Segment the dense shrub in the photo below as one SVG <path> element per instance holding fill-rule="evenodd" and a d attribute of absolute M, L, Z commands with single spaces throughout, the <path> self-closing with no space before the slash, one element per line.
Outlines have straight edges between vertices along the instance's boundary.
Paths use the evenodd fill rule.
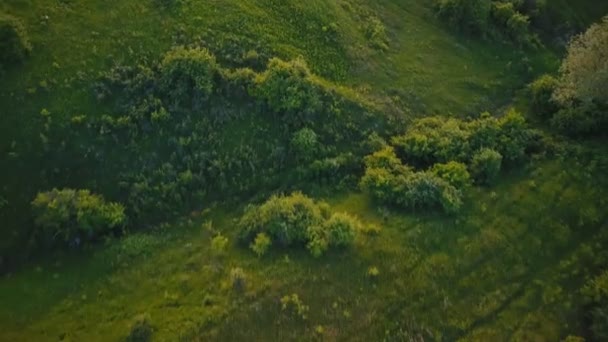
<path fill-rule="evenodd" d="M 451 185 L 458 189 L 464 189 L 471 185 L 471 178 L 466 165 L 462 163 L 452 161 L 444 164 L 436 164 L 430 169 L 435 175 L 449 183 Z"/>
<path fill-rule="evenodd" d="M 576 105 L 569 105 L 557 111 L 551 119 L 551 125 L 562 132 L 574 135 L 585 135 L 597 133 L 599 129 L 608 125 L 608 106 L 602 107 L 593 102 L 583 102 Z"/>
<path fill-rule="evenodd" d="M 242 240 L 247 243 L 253 242 L 252 249 L 257 245 L 261 236 L 266 236 L 272 239 L 271 243 L 284 246 L 305 245 L 314 256 L 320 256 L 330 247 L 342 247 L 351 244 L 354 239 L 355 232 L 360 224 L 357 220 L 346 214 L 331 214 L 328 205 L 322 202 L 318 203 L 300 193 L 296 192 L 288 196 L 273 196 L 262 205 L 249 208 L 239 222 L 240 235 Z"/>
<path fill-rule="evenodd" d="M 208 99 L 214 89 L 214 80 L 218 71 L 218 66 L 215 58 L 207 49 L 194 48 L 176 47 L 165 54 L 160 64 L 161 74 L 161 87 L 164 93 L 169 95 L 169 100 L 178 105 L 191 104 L 200 106 L 202 102 Z"/>
<path fill-rule="evenodd" d="M 389 39 L 386 33 L 386 29 L 384 25 L 381 20 L 376 17 L 372 17 L 368 18 L 366 23 L 365 34 L 371 46 L 376 49 L 383 50 L 389 50 Z"/>
<path fill-rule="evenodd" d="M 17 19 L 9 15 L 0 12 L 0 66 L 22 62 L 29 54 L 32 48 L 26 31 L 21 22 Z"/>
<path fill-rule="evenodd" d="M 54 189 L 48 192 L 39 193 L 32 203 L 35 222 L 40 229 L 40 233 L 43 237 L 64 242 L 78 243 L 93 239 L 107 233 L 113 229 L 120 227 L 125 223 L 126 219 L 123 205 L 116 203 L 106 202 L 102 196 L 91 194 L 88 190 Z"/>
<path fill-rule="evenodd" d="M 129 335 L 124 339 L 128 342 L 148 342 L 152 340 L 154 329 L 150 322 L 150 316 L 147 314 L 143 314 L 137 316 L 132 323 L 131 328 Z"/>
<path fill-rule="evenodd" d="M 503 158 L 501 154 L 494 150 L 485 148 L 475 153 L 472 159 L 470 169 L 475 181 L 481 184 L 492 184 L 495 180 L 500 172 Z"/>
<path fill-rule="evenodd" d="M 461 191 L 434 173 L 428 172 L 415 172 L 409 167 L 402 165 L 390 146 L 365 158 L 366 169 L 359 185 L 378 200 L 385 203 L 413 209 L 418 208 L 438 208 L 450 213 L 457 212 L 462 203 L 462 195 Z"/>
<path fill-rule="evenodd" d="M 417 120 L 407 129 L 406 133 L 392 138 L 391 142 L 394 146 L 401 160 L 416 167 L 424 167 L 431 166 L 436 163 L 446 163 L 452 160 L 469 164 L 474 151 L 485 148 L 490 148 L 498 151 L 504 156 L 505 162 L 513 163 L 522 159 L 533 142 L 533 133 L 528 127 L 522 115 L 514 110 L 510 110 L 502 118 L 495 118 L 486 113 L 476 120 L 468 121 L 438 117 L 429 117 Z"/>
<path fill-rule="evenodd" d="M 554 101 L 552 97 L 558 83 L 557 79 L 550 75 L 543 75 L 528 86 L 531 97 L 531 105 L 536 115 L 545 118 L 549 117 L 558 110 L 558 106 Z"/>
<path fill-rule="evenodd" d="M 311 72 L 303 59 L 297 59 L 287 62 L 274 58 L 269 61 L 267 70 L 257 76 L 255 83 L 256 85 L 253 91 L 254 95 L 265 102 L 272 111 L 283 116 L 287 123 L 298 125 L 303 125 L 310 120 L 310 117 L 321 109 L 322 104 L 320 95 L 316 85 L 311 80 Z"/>
<path fill-rule="evenodd" d="M 590 328 L 596 341 L 603 341 L 608 340 L 608 271 L 605 271 L 597 276 L 587 281 L 581 292 L 585 296 L 587 301 L 591 308 L 590 319 L 591 317 L 591 324 Z"/>
<path fill-rule="evenodd" d="M 450 24 L 467 33 L 482 35 L 485 35 L 487 30 L 491 7 L 489 0 L 436 0 L 435 4 L 438 16 L 443 19 L 447 20 Z"/>
<path fill-rule="evenodd" d="M 405 135 L 393 137 L 391 142 L 395 147 L 400 158 L 409 164 L 420 167 L 433 164 L 439 162 L 447 162 L 452 160 L 461 161 L 466 160 L 470 154 L 469 139 L 470 134 L 464 121 L 439 117 L 430 117 L 416 120 L 408 129 Z"/>

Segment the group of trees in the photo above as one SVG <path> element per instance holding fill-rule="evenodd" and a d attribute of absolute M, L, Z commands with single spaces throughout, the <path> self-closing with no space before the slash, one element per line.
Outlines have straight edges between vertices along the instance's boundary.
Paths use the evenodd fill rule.
<path fill-rule="evenodd" d="M 546 75 L 542 76 L 530 85 L 532 107 L 539 116 L 550 121 L 553 126 L 565 132 L 577 135 L 602 132 L 608 124 L 608 69 L 608 17 L 605 17 L 601 22 L 593 25 L 584 33 L 575 37 L 569 45 L 567 55 L 563 61 L 557 77 Z"/>
<path fill-rule="evenodd" d="M 327 204 L 322 202 L 316 202 L 298 191 L 288 196 L 272 196 L 264 204 L 249 207 L 239 222 L 238 226 L 240 230 L 240 239 L 247 244 L 252 244 L 252 249 L 257 252 L 262 244 L 266 247 L 270 244 L 284 247 L 293 246 L 305 246 L 313 256 L 320 256 L 330 248 L 336 248 L 349 246 L 353 243 L 356 233 L 362 225 L 356 218 L 344 213 L 333 213 Z"/>
<path fill-rule="evenodd" d="M 458 212 L 462 204 L 463 193 L 472 181 L 481 184 L 493 184 L 503 165 L 514 165 L 522 160 L 537 144 L 538 135 L 532 130 L 528 128 L 522 115 L 512 110 L 499 119 L 484 113 L 480 119 L 467 121 L 437 117 L 431 117 L 420 119 L 414 122 L 403 135 L 392 137 L 391 146 L 387 146 L 365 158 L 366 169 L 360 185 L 381 202 L 408 208 L 438 208 L 448 213 Z"/>
<path fill-rule="evenodd" d="M 480 0 L 435 0 L 435 6 L 437 14 L 441 18 L 447 20 L 451 25 L 466 33 L 478 36 L 487 37 L 492 37 L 501 36 L 518 43 L 525 44 L 531 43 L 533 38 L 530 31 L 530 15 L 537 15 L 542 9 L 542 2 L 534 2 L 518 0 L 500 0 L 496 1 Z"/>

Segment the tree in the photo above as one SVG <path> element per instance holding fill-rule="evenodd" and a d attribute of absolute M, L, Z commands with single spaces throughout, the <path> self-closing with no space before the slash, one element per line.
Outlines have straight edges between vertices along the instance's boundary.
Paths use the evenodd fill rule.
<path fill-rule="evenodd" d="M 569 45 L 567 55 L 563 61 L 560 70 L 559 83 L 554 93 L 554 97 L 557 102 L 565 106 L 570 105 L 574 102 L 597 102 L 603 104 L 608 104 L 608 59 L 608 15 L 600 23 L 592 25 L 586 32 L 574 38 Z"/>

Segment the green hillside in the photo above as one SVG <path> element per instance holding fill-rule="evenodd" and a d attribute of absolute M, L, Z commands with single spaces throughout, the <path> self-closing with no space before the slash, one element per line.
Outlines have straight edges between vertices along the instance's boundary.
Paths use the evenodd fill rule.
<path fill-rule="evenodd" d="M 148 0 L 142 1 L 4 0 L 0 8 L 0 82 L 0 303 L 0 341 L 267 341 L 272 340 L 377 341 L 599 341 L 608 336 L 607 317 L 608 162 L 605 137 L 607 102 L 577 98 L 566 105 L 543 100 L 546 84 L 528 85 L 543 74 L 555 75 L 557 84 L 568 40 L 608 14 L 608 4 L 595 0 L 576 1 L 380 0 L 242 0 Z M 488 5 L 486 17 L 460 19 L 445 3 Z M 22 56 L 13 55 L 13 27 L 29 41 Z"/>

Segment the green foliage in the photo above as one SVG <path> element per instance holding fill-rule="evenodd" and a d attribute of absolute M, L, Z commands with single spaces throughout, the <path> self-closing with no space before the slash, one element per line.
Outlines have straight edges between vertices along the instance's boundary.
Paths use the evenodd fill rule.
<path fill-rule="evenodd" d="M 396 156 L 394 151 L 390 146 L 365 158 L 366 168 L 365 173 L 360 182 L 360 186 L 381 202 L 409 208 L 438 208 L 450 213 L 457 212 L 462 204 L 462 192 L 452 185 L 432 172 L 414 172 L 411 168 L 404 166 Z"/>
<path fill-rule="evenodd" d="M 0 12 L 0 67 L 21 62 L 30 54 L 32 48 L 26 30 L 20 21 L 14 17 Z"/>
<path fill-rule="evenodd" d="M 543 75 L 531 83 L 528 88 L 531 96 L 531 104 L 535 114 L 541 117 L 545 118 L 549 117 L 559 109 L 553 99 L 553 94 L 558 84 L 558 82 L 556 78 L 550 75 Z"/>
<path fill-rule="evenodd" d="M 608 107 L 601 107 L 592 102 L 584 102 L 574 105 L 566 106 L 555 113 L 550 122 L 553 127 L 565 133 L 582 136 L 601 132 L 601 127 L 608 125 L 608 117 L 606 114 Z"/>
<path fill-rule="evenodd" d="M 253 241 L 252 250 L 257 245 L 256 241 L 260 238 L 260 244 L 267 244 L 261 236 L 265 236 L 271 239 L 272 243 L 284 246 L 305 245 L 314 256 L 320 256 L 330 247 L 345 247 L 353 242 L 355 233 L 360 225 L 359 221 L 346 214 L 331 214 L 326 203 L 316 203 L 311 199 L 298 192 L 286 196 L 273 196 L 260 206 L 249 208 L 238 223 L 241 231 L 241 239 L 247 242 Z"/>
<path fill-rule="evenodd" d="M 450 24 L 466 33 L 478 35 L 485 35 L 487 30 L 489 17 L 491 8 L 490 1 L 484 0 L 435 0 L 435 4 L 438 16 L 442 19 L 447 20 Z"/>
<path fill-rule="evenodd" d="M 152 341 L 152 337 L 154 330 L 151 324 L 149 314 L 143 314 L 137 316 L 131 326 L 130 332 L 125 340 L 128 342 L 147 342 Z"/>
<path fill-rule="evenodd" d="M 123 205 L 117 203 L 107 202 L 101 196 L 92 194 L 88 190 L 54 189 L 52 191 L 39 193 L 32 203 L 32 208 L 36 225 L 40 228 L 40 234 L 44 237 L 65 242 L 76 243 L 94 239 L 124 225 L 126 221 Z"/>
<path fill-rule="evenodd" d="M 471 185 L 471 178 L 466 165 L 462 163 L 453 161 L 443 164 L 439 163 L 434 165 L 431 169 L 431 172 L 451 185 L 458 189 L 464 189 Z"/>
<path fill-rule="evenodd" d="M 376 17 L 368 17 L 365 29 L 365 34 L 371 46 L 376 49 L 385 51 L 389 49 L 389 39 L 386 33 L 386 29 L 384 25 L 381 20 Z"/>
<path fill-rule="evenodd" d="M 197 48 L 176 47 L 165 54 L 160 64 L 161 74 L 161 87 L 165 93 L 169 95 L 169 99 L 178 105 L 191 104 L 186 101 L 190 100 L 192 104 L 200 106 L 201 102 L 207 100 L 214 90 L 216 73 L 218 73 L 218 66 L 215 58 L 208 50 Z"/>
<path fill-rule="evenodd" d="M 287 123 L 295 125 L 303 125 L 307 123 L 312 115 L 321 109 L 322 104 L 320 95 L 316 85 L 311 80 L 311 73 L 305 61 L 300 58 L 287 62 L 274 58 L 269 61 L 268 67 L 266 71 L 258 75 L 255 81 L 256 86 L 253 92 L 255 96 L 264 101 L 273 112 L 281 115 Z"/>
<path fill-rule="evenodd" d="M 267 234 L 263 233 L 259 233 L 255 238 L 250 247 L 255 254 L 259 256 L 257 257 L 262 257 L 268 250 L 271 246 L 272 242 L 270 238 Z"/>
<path fill-rule="evenodd" d="M 220 234 L 217 234 L 211 241 L 211 249 L 213 254 L 217 256 L 221 256 L 225 254 L 229 242 L 228 238 L 227 238 Z"/>
<path fill-rule="evenodd" d="M 474 152 L 483 148 L 497 149 L 504 157 L 506 163 L 514 163 L 523 159 L 527 151 L 534 143 L 532 130 L 528 128 L 525 120 L 521 114 L 511 109 L 501 118 L 495 118 L 486 113 L 478 119 L 469 121 L 438 117 L 429 117 L 417 120 L 408 128 L 405 134 L 393 137 L 391 141 L 401 159 L 409 164 L 419 167 L 431 166 L 436 163 L 446 163 L 450 161 L 469 163 Z"/>
<path fill-rule="evenodd" d="M 295 153 L 297 159 L 305 161 L 309 161 L 314 158 L 318 151 L 319 147 L 319 143 L 317 134 L 311 129 L 307 128 L 303 128 L 293 134 L 291 141 L 291 145 L 292 149 Z"/>
<path fill-rule="evenodd" d="M 473 156 L 470 169 L 475 181 L 481 184 L 492 184 L 498 176 L 501 168 L 503 157 L 498 151 L 486 148 L 480 150 Z"/>
<path fill-rule="evenodd" d="M 602 273 L 588 281 L 582 289 L 583 294 L 593 306 L 591 310 L 591 330 L 595 339 L 601 341 L 608 339 L 608 271 L 603 271 Z"/>

